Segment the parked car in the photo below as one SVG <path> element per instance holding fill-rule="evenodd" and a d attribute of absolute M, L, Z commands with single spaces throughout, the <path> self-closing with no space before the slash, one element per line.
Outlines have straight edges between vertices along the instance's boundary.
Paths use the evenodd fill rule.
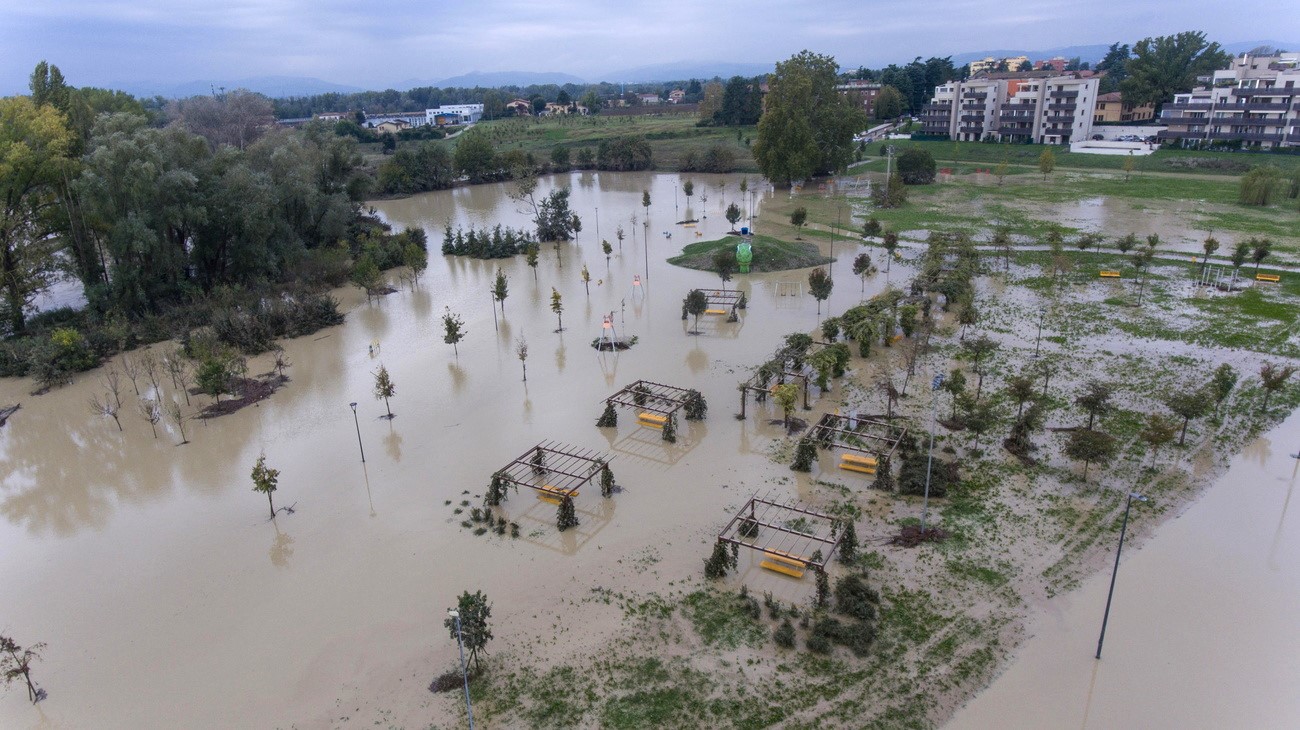
<path fill-rule="evenodd" d="M 1091 136 L 1091 140 L 1094 141 L 1100 141 L 1104 140 L 1104 136 L 1101 134 L 1095 134 Z"/>

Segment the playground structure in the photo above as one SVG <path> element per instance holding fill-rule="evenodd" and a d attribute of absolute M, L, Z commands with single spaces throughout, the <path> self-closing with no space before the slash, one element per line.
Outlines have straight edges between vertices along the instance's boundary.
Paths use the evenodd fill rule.
<path fill-rule="evenodd" d="M 646 380 L 637 380 L 605 399 L 605 411 L 597 422 L 600 427 L 617 427 L 617 413 L 614 406 L 633 408 L 637 413 L 637 422 L 642 426 L 663 431 L 663 441 L 675 441 L 676 417 L 677 411 L 685 409 L 686 420 L 702 420 L 707 409 L 707 405 L 702 395 L 696 391 Z"/>
<path fill-rule="evenodd" d="M 727 315 L 727 322 L 734 322 L 738 320 L 737 310 L 744 307 L 744 292 L 728 290 L 702 290 L 705 295 L 708 307 L 703 314 L 710 315 Z"/>
<path fill-rule="evenodd" d="M 827 413 L 804 434 L 821 448 L 845 450 L 840 457 L 839 469 L 870 475 L 875 475 L 881 461 L 892 458 L 907 429 L 882 420 Z"/>
<path fill-rule="evenodd" d="M 736 252 L 736 257 L 739 273 L 750 273 L 753 258 L 752 245 L 747 241 L 743 241 L 737 245 Z"/>
<path fill-rule="evenodd" d="M 833 517 L 793 502 L 781 503 L 766 498 L 752 497 L 733 517 L 718 535 L 717 542 L 755 550 L 762 558 L 759 567 L 799 579 L 810 569 L 819 573 L 824 571 L 839 545 L 842 536 Z"/>
<path fill-rule="evenodd" d="M 546 440 L 536 445 L 495 472 L 492 477 L 493 482 L 504 486 L 523 487 L 534 490 L 540 500 L 558 505 L 566 498 L 576 497 L 581 489 L 608 468 L 609 457 L 597 452 Z"/>

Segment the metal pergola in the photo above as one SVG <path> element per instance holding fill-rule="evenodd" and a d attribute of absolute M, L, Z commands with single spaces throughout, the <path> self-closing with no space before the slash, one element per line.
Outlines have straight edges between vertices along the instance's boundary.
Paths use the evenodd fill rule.
<path fill-rule="evenodd" d="M 577 496 L 579 489 L 596 478 L 611 458 L 599 452 L 549 441 L 536 445 L 495 472 L 492 476 L 501 478 L 506 484 L 516 487 L 525 487 L 536 491 L 540 499 L 557 503 L 565 497 Z"/>
<path fill-rule="evenodd" d="M 749 499 L 718 535 L 717 541 L 754 550 L 763 556 L 761 567 L 798 578 L 808 569 L 823 573 L 840 542 L 841 534 L 835 527 L 836 519 L 830 515 L 813 510 L 796 502 L 781 502 L 755 496 Z"/>
<path fill-rule="evenodd" d="M 800 380 L 803 397 L 803 406 L 805 410 L 809 409 L 809 390 L 810 378 L 806 373 L 793 370 L 794 358 L 787 356 L 782 359 L 778 372 L 774 373 L 777 382 L 766 385 L 761 384 L 762 373 L 760 368 L 756 370 L 752 376 L 741 384 L 739 388 L 741 395 L 741 408 L 740 417 L 744 418 L 746 414 L 747 399 L 750 392 L 754 393 L 758 402 L 763 402 L 772 391 L 773 386 L 786 383 L 787 378 Z"/>
<path fill-rule="evenodd" d="M 837 413 L 827 413 L 817 423 L 809 428 L 805 435 L 823 448 L 840 448 L 848 451 L 873 455 L 879 458 L 892 458 L 907 429 L 884 420 L 842 415 Z"/>
<path fill-rule="evenodd" d="M 606 403 L 653 413 L 662 416 L 671 416 L 686 405 L 689 398 L 690 390 L 646 380 L 637 380 L 605 399 Z"/>
<path fill-rule="evenodd" d="M 739 291 L 727 290 L 701 290 L 705 295 L 708 305 L 705 314 L 727 314 L 729 318 L 737 318 L 737 308 L 743 297 L 743 293 Z"/>

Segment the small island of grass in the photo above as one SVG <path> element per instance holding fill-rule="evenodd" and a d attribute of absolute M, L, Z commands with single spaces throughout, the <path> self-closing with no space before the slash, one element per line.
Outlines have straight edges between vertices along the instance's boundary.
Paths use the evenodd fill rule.
<path fill-rule="evenodd" d="M 808 242 L 792 242 L 757 234 L 750 239 L 753 255 L 751 272 L 768 272 L 807 268 L 826 264 L 834 260 L 822 254 L 816 245 Z M 696 242 L 684 247 L 682 254 L 668 259 L 669 264 L 704 271 L 715 271 L 714 256 L 719 250 L 728 249 L 734 250 L 735 246 L 744 240 L 741 236 L 729 235 L 721 239 Z"/>

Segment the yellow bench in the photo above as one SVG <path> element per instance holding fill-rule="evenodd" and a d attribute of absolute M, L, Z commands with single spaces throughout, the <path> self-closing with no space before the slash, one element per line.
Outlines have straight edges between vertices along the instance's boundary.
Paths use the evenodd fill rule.
<path fill-rule="evenodd" d="M 727 313 L 727 311 L 723 309 L 706 309 L 703 314 L 710 315 L 723 315 Z"/>
<path fill-rule="evenodd" d="M 538 491 L 537 495 L 539 499 L 555 504 L 559 504 L 565 496 L 575 497 L 579 495 L 577 490 L 566 490 L 550 485 L 544 485 Z"/>
<path fill-rule="evenodd" d="M 806 571 L 806 564 L 802 558 L 783 551 L 769 549 L 762 553 L 767 560 L 760 562 L 761 567 L 795 577 L 800 579 Z"/>
<path fill-rule="evenodd" d="M 1105 278 L 1121 278 L 1121 272 L 1117 271 L 1109 270 L 1103 270 L 1099 272 L 1100 277 Z"/>
<path fill-rule="evenodd" d="M 1273 274 L 1256 274 L 1255 277 L 1257 281 L 1271 282 L 1276 283 L 1280 281 L 1280 276 Z"/>
<path fill-rule="evenodd" d="M 646 412 L 638 413 L 638 421 L 643 425 L 654 428 L 663 428 L 669 419 L 665 416 Z"/>
<path fill-rule="evenodd" d="M 842 469 L 872 475 L 876 474 L 876 468 L 872 466 L 868 466 L 846 461 L 841 461 L 838 466 Z"/>
<path fill-rule="evenodd" d="M 847 462 L 874 467 L 878 465 L 878 461 L 875 457 L 863 456 L 852 453 L 846 453 L 841 455 L 841 459 L 845 462 Z"/>

